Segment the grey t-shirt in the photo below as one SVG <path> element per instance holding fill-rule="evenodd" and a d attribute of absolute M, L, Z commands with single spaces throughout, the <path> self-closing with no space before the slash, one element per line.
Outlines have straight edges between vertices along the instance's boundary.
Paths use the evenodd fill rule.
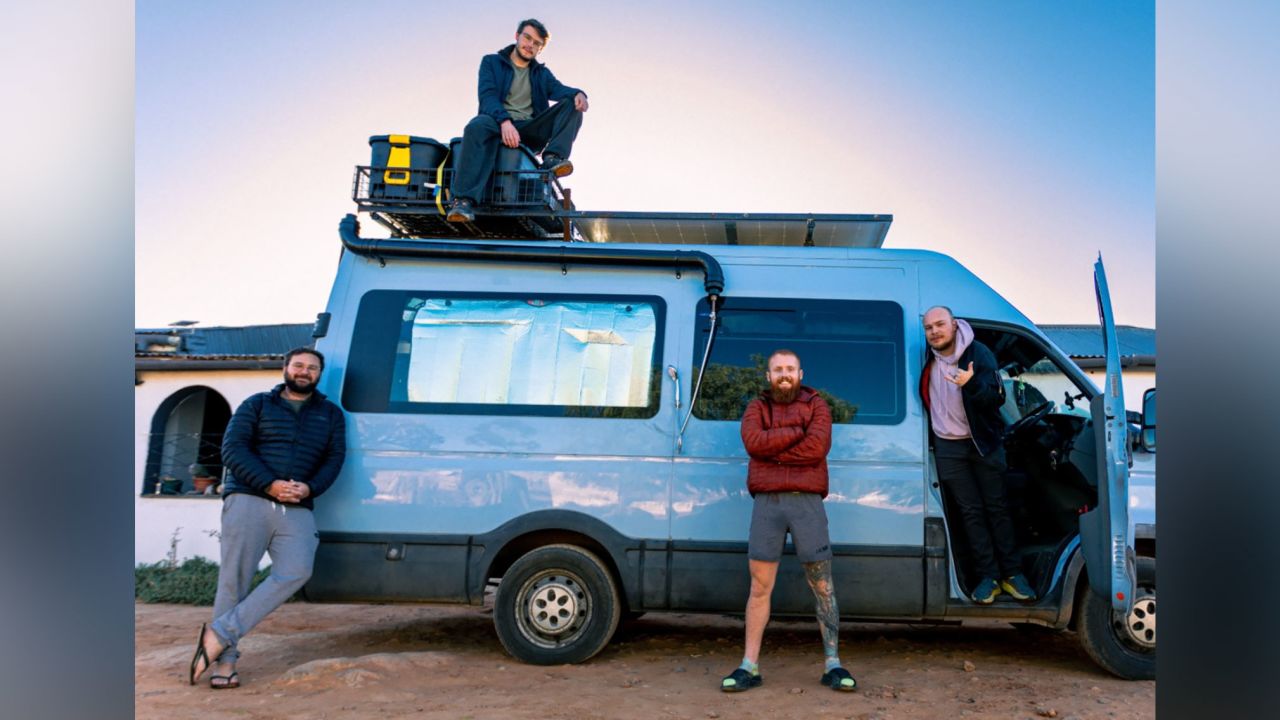
<path fill-rule="evenodd" d="M 528 67 L 521 68 L 513 65 L 514 75 L 508 94 L 504 101 L 504 107 L 513 121 L 529 120 L 533 115 L 532 98 Z"/>

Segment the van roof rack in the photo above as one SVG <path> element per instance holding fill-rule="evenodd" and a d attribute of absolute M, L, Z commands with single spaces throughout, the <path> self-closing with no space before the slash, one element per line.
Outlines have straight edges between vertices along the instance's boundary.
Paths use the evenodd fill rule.
<path fill-rule="evenodd" d="M 518 212 L 477 208 L 477 220 L 468 224 L 449 223 L 432 208 L 429 213 L 410 208 L 362 207 L 377 222 L 390 230 L 394 237 L 445 239 L 503 239 L 605 243 L 875 248 L 882 246 L 893 219 L 891 214 L 835 214 L 680 212 L 558 210 L 549 208 Z"/>
<path fill-rule="evenodd" d="M 581 211 L 573 203 L 571 191 L 549 172 L 532 166 L 495 170 L 483 201 L 475 205 L 476 219 L 469 223 L 451 223 L 444 220 L 452 171 L 441 166 L 440 171 L 357 165 L 351 195 L 359 210 L 400 238 L 461 239 L 501 239 L 608 243 L 881 248 L 893 218 L 888 214 L 739 213 L 701 212 Z"/>

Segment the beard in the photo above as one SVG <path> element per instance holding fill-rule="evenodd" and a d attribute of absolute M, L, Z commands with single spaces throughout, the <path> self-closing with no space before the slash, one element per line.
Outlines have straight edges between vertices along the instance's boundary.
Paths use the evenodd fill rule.
<path fill-rule="evenodd" d="M 776 383 L 770 387 L 770 395 L 773 401 L 780 404 L 785 404 L 794 401 L 799 391 L 799 384 L 793 384 L 788 388 L 782 388 Z"/>
<path fill-rule="evenodd" d="M 939 354 L 945 356 L 951 355 L 955 345 L 955 339 L 954 336 L 948 340 L 944 341 L 939 340 L 936 344 L 933 341 L 928 343 L 931 348 Z"/>
<path fill-rule="evenodd" d="M 314 384 L 307 380 L 300 382 L 286 373 L 284 377 L 284 382 L 286 386 L 291 392 L 302 395 L 308 395 L 314 391 Z"/>

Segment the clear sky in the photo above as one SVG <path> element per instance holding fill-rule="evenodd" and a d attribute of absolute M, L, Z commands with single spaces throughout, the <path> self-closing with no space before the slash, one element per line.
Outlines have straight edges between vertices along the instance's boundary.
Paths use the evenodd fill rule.
<path fill-rule="evenodd" d="M 353 167 L 369 163 L 369 135 L 404 132 L 448 141 L 476 111 L 476 72 L 481 56 L 511 43 L 519 19 L 537 16 L 553 36 L 541 57 L 564 83 L 586 89 L 592 102 L 573 154 L 576 171 L 567 182 L 580 209 L 609 210 L 893 213 L 885 247 L 932 249 L 955 256 L 1038 323 L 1096 323 L 1091 264 L 1100 250 L 1107 265 L 1117 322 L 1154 327 L 1154 8 L 1151 2 L 546 2 L 486 2 L 231 0 L 209 3 L 138 0 L 136 7 L 136 325 L 150 327 L 191 319 L 206 325 L 309 322 L 324 308 L 339 253 L 337 222 L 349 211 Z M 364 222 L 364 235 L 380 235 L 377 224 Z"/>

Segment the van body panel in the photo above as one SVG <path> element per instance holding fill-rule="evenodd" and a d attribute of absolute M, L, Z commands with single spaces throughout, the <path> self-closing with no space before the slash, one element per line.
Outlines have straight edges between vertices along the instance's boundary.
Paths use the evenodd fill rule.
<path fill-rule="evenodd" d="M 582 510 L 604 520 L 627 538 L 669 538 L 669 488 L 676 412 L 672 389 L 660 371 L 651 379 L 659 400 L 651 418 L 525 416 L 502 414 L 497 406 L 493 415 L 349 411 L 349 457 L 326 503 L 317 504 L 317 523 L 322 531 L 416 533 L 483 533 L 529 513 L 546 510 Z M 340 347 L 334 355 L 355 356 L 355 304 L 370 293 L 391 290 L 420 291 L 422 295 L 509 293 L 519 296 L 599 296 L 652 299 L 664 306 L 659 353 L 652 360 L 655 371 L 675 362 L 673 328 L 667 306 L 701 296 L 701 284 L 695 273 L 667 271 L 628 272 L 612 268 L 559 268 L 505 263 L 491 264 L 398 260 L 385 266 L 358 258 L 348 262 L 351 280 L 347 313 L 333 322 L 342 328 L 328 339 Z M 324 382 L 339 383 L 349 372 L 325 373 Z M 324 390 L 341 399 L 344 387 L 327 386 Z"/>
<path fill-rule="evenodd" d="M 339 509 L 316 514 L 322 529 L 341 529 L 346 532 L 439 533 L 480 533 L 527 513 L 552 509 L 584 511 L 607 522 L 621 533 L 634 538 L 667 538 L 669 523 L 667 505 L 670 459 L 662 456 L 576 455 L 555 452 L 479 453 L 468 455 L 367 451 L 353 459 L 351 482 L 337 497 L 341 498 Z"/>
<path fill-rule="evenodd" d="M 749 585 L 745 554 L 751 507 L 738 423 L 688 416 L 702 353 L 695 307 L 707 297 L 700 271 L 635 267 L 396 258 L 382 261 L 344 251 L 329 302 L 330 333 L 317 343 L 330 360 L 319 389 L 339 400 L 352 367 L 360 304 L 369 293 L 392 290 L 439 294 L 507 294 L 519 296 L 658 298 L 663 308 L 660 352 L 654 359 L 657 411 L 645 418 L 542 416 L 465 412 L 349 412 L 348 457 L 341 475 L 315 512 L 323 543 L 308 595 L 336 599 L 411 599 L 480 603 L 491 572 L 502 569 L 526 537 L 571 532 L 596 544 L 616 572 L 629 609 L 737 612 L 744 606 Z M 833 429 L 827 509 L 834 555 L 833 572 L 843 617 L 856 618 L 1033 617 L 1058 626 L 1067 622 L 1062 605 L 1027 608 L 977 608 L 968 603 L 955 575 L 942 501 L 927 448 L 927 420 L 917 390 L 926 349 L 919 319 L 932 304 L 948 304 L 960 315 L 1035 338 L 1074 381 L 1094 387 L 1021 312 L 955 260 L 934 252 L 909 250 L 694 245 L 662 247 L 702 251 L 715 257 L 725 272 L 725 298 L 889 302 L 901 308 L 900 420 L 884 424 L 837 424 Z M 813 600 L 789 544 L 780 569 L 773 610 L 780 614 L 811 615 Z M 1051 585 L 1059 603 L 1069 603 L 1074 551 L 1069 549 L 1056 559 Z M 651 246 L 610 243 L 610 248 L 652 250 Z M 398 543 L 404 546 L 396 560 L 386 556 Z M 821 387 L 821 373 L 804 379 Z"/>
<path fill-rule="evenodd" d="M 471 549 L 467 536 L 432 536 L 368 535 L 341 533 L 322 533 L 314 565 L 319 569 L 306 584 L 305 595 L 308 600 L 322 602 L 329 601 L 384 602 L 388 601 L 466 603 L 474 596 L 468 589 L 468 566 Z"/>

